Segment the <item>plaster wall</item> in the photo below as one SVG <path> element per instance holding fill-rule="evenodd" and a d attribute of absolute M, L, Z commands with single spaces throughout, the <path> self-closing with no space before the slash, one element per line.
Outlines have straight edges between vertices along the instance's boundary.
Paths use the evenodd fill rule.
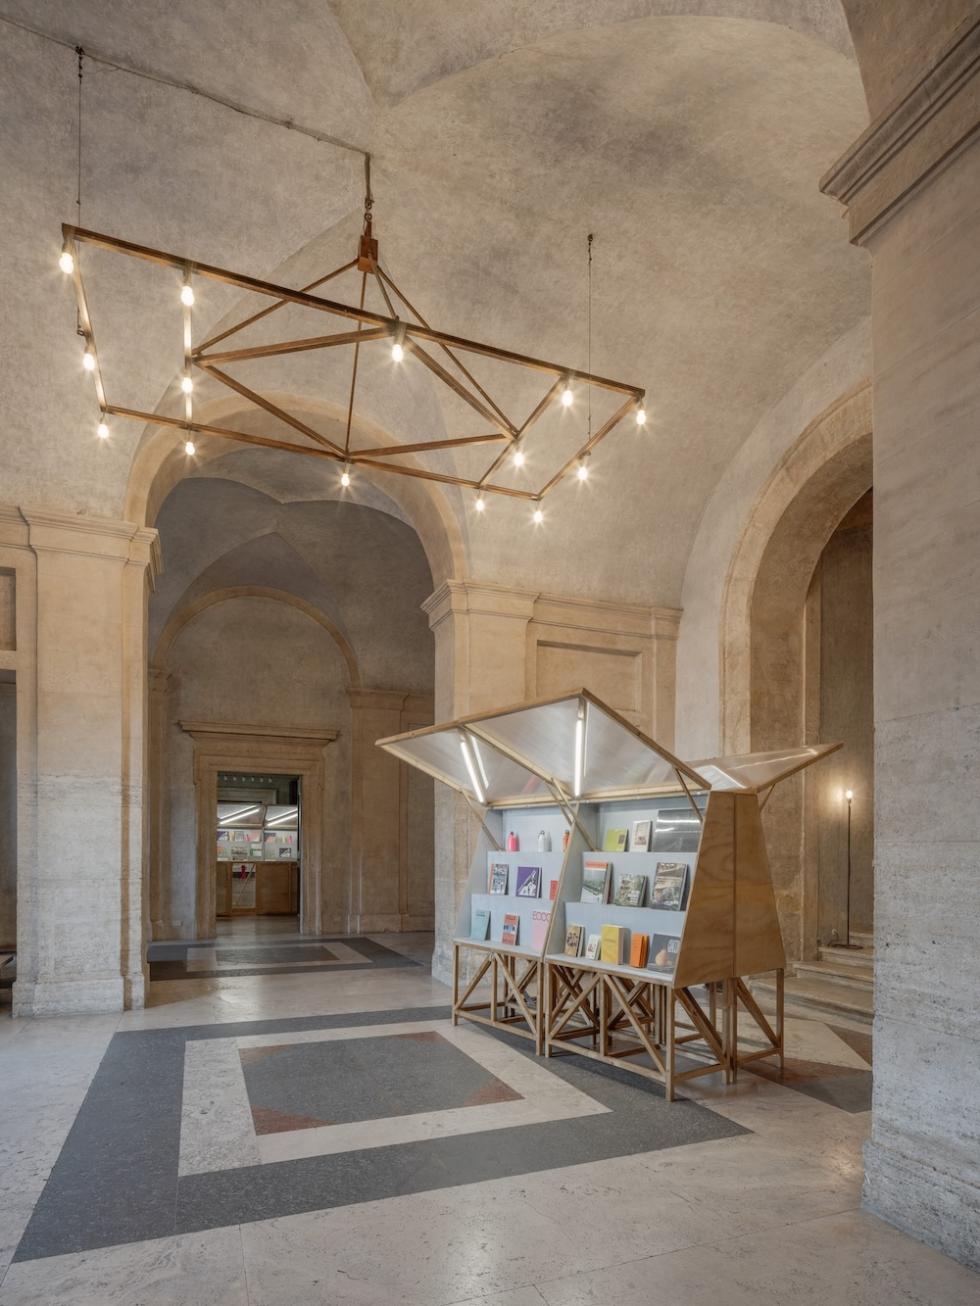
<path fill-rule="evenodd" d="M 16 686 L 12 679 L 8 681 L 0 680 L 0 947 L 15 946 L 16 932 L 17 852 L 16 846 L 17 824 L 16 692 Z"/>

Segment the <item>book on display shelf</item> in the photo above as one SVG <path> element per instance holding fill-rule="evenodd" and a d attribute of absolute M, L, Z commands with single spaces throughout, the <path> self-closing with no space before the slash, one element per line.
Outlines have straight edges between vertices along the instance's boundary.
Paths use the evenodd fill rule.
<path fill-rule="evenodd" d="M 612 852 L 621 852 L 626 850 L 628 839 L 628 830 L 625 828 L 609 828 L 606 832 L 603 844 L 603 851 Z"/>
<path fill-rule="evenodd" d="M 617 906 L 636 907 L 642 906 L 646 890 L 647 876 L 639 874 L 622 874 L 614 901 Z"/>
<path fill-rule="evenodd" d="M 532 914 L 531 935 L 531 948 L 539 950 L 544 949 L 550 922 L 550 911 L 534 910 Z"/>
<path fill-rule="evenodd" d="M 649 850 L 652 826 L 652 819 L 641 819 L 633 822 L 630 849 L 635 852 L 645 852 Z"/>
<path fill-rule="evenodd" d="M 585 954 L 586 958 L 592 960 L 598 959 L 600 951 L 601 941 L 601 936 L 598 934 L 591 934 L 588 938 Z"/>
<path fill-rule="evenodd" d="M 518 914 L 508 913 L 504 917 L 501 942 L 510 945 L 516 945 L 518 941 L 520 918 Z"/>
<path fill-rule="evenodd" d="M 491 863 L 488 879 L 488 893 L 495 895 L 507 894 L 509 876 L 509 865 L 505 863 Z"/>
<path fill-rule="evenodd" d="M 519 866 L 517 869 L 516 896 L 527 898 L 540 898 L 541 876 L 541 866 Z"/>
<path fill-rule="evenodd" d="M 607 903 L 612 864 L 608 861 L 583 858 L 583 874 L 580 901 L 584 903 L 597 904 Z"/>
<path fill-rule="evenodd" d="M 612 964 L 622 964 L 627 960 L 629 931 L 621 926 L 606 924 L 601 927 L 601 936 L 600 959 L 604 962 Z"/>
<path fill-rule="evenodd" d="M 661 974 L 672 975 L 674 971 L 680 947 L 680 938 L 661 934 L 654 934 L 650 946 L 650 955 L 647 968 Z"/>
<path fill-rule="evenodd" d="M 565 938 L 564 955 L 572 957 L 577 957 L 580 953 L 584 927 L 579 924 L 568 925 Z"/>
<path fill-rule="evenodd" d="M 688 875 L 687 863 L 666 862 L 658 862 L 655 876 L 651 891 L 651 906 L 663 910 L 683 910 Z"/>
<path fill-rule="evenodd" d="M 486 909 L 473 909 L 471 916 L 471 940 L 484 941 L 489 938 L 491 919 L 490 911 Z"/>
<path fill-rule="evenodd" d="M 646 966 L 648 960 L 650 939 L 648 935 L 641 933 L 634 933 L 631 938 L 629 964 L 634 967 L 641 968 Z"/>

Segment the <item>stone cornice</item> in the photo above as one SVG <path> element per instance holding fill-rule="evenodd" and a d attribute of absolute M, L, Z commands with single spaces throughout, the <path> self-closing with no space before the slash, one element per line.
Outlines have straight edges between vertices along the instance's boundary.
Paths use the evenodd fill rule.
<path fill-rule="evenodd" d="M 890 106 L 821 179 L 820 190 L 847 205 L 851 240 L 861 244 L 938 167 L 980 132 L 980 19 L 951 41 L 932 68 L 908 93 Z"/>
<path fill-rule="evenodd" d="M 539 625 L 601 633 L 676 639 L 681 615 L 679 609 L 572 596 L 565 596 L 504 586 L 489 582 L 449 579 L 422 604 L 433 628 L 452 613 L 482 614 L 514 619 Z"/>
<path fill-rule="evenodd" d="M 42 508 L 21 506 L 0 512 L 0 524 L 13 524 L 18 517 L 27 530 L 26 544 L 35 552 L 58 552 L 81 556 L 103 557 L 147 566 L 153 583 L 162 568 L 157 530 L 122 520 L 88 516 Z"/>
<path fill-rule="evenodd" d="M 179 724 L 181 729 L 196 739 L 210 739 L 215 736 L 248 736 L 269 740 L 280 740 L 288 742 L 320 743 L 327 744 L 337 739 L 340 732 L 333 728 L 311 728 L 295 726 L 278 726 L 259 724 L 221 721 L 215 722 L 189 721 L 180 720 Z"/>

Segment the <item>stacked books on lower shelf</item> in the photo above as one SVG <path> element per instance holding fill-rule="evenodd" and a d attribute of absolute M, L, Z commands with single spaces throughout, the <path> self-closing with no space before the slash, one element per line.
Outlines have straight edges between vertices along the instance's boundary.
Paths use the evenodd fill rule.
<path fill-rule="evenodd" d="M 584 854 L 579 901 L 566 901 L 564 947 L 562 956 L 649 971 L 652 975 L 671 977 L 679 951 L 695 855 L 670 854 L 670 858 L 647 852 L 634 852 L 611 859 L 597 854 Z"/>

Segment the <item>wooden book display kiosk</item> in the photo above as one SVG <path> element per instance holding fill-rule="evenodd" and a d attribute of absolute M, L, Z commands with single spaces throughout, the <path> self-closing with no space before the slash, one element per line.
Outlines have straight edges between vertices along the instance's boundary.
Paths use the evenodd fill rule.
<path fill-rule="evenodd" d="M 668 1100 L 686 1079 L 718 1072 L 732 1083 L 741 1064 L 765 1056 L 783 1061 L 783 947 L 760 813 L 775 784 L 837 749 L 835 744 L 684 763 L 586 690 L 477 715 L 378 741 L 379 746 L 464 795 L 481 827 L 453 946 L 453 1015 L 529 1037 L 544 1056 L 561 1048 L 628 1068 L 664 1083 Z M 776 1017 L 766 1019 L 744 979 L 774 970 L 777 976 Z M 751 1043 L 740 1041 L 739 1022 L 748 1017 Z M 589 955 L 605 935 L 607 954 Z M 650 954 L 641 966 L 628 962 L 635 941 L 634 959 Z"/>

